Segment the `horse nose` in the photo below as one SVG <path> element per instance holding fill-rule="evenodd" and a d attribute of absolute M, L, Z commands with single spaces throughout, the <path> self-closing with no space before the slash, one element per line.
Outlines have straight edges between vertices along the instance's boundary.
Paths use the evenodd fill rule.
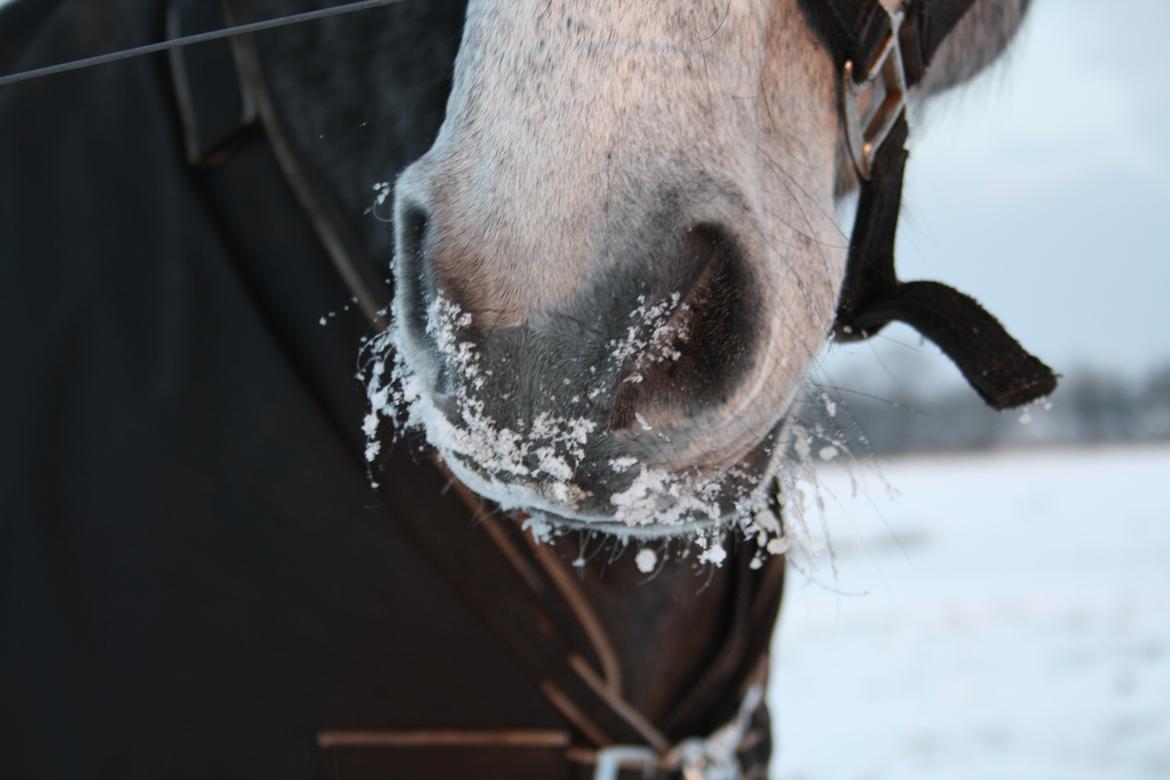
<path fill-rule="evenodd" d="M 427 350 L 435 356 L 436 316 L 458 312 L 467 320 L 461 327 L 469 332 L 482 333 L 504 327 L 522 324 L 526 312 L 521 308 L 510 307 L 505 310 L 499 291 L 515 282 L 496 272 L 502 252 L 488 249 L 480 227 L 437 206 L 427 196 L 425 189 L 414 184 L 406 192 L 400 180 L 396 202 L 396 248 L 394 266 L 396 297 L 396 315 L 405 334 L 415 347 Z"/>
<path fill-rule="evenodd" d="M 615 226 L 602 240 L 544 234 L 535 252 L 514 252 L 508 248 L 525 244 L 475 221 L 484 210 L 461 204 L 430 177 L 413 175 L 398 187 L 396 277 L 399 322 L 412 348 L 436 369 L 440 393 L 459 381 L 455 347 L 470 345 L 482 372 L 479 385 L 501 418 L 522 419 L 548 412 L 584 414 L 608 431 L 637 436 L 646 419 L 681 421 L 725 402 L 751 364 L 762 298 L 746 245 L 728 218 L 688 221 L 680 198 L 670 198 L 668 208 Z M 451 343 L 452 328 L 439 325 L 457 321 L 458 337 Z"/>

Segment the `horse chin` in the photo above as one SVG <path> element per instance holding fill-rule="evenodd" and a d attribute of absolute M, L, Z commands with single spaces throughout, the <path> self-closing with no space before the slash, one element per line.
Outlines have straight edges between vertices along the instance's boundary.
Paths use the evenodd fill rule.
<path fill-rule="evenodd" d="M 718 530 L 745 526 L 753 514 L 767 506 L 770 498 L 768 491 L 780 463 L 776 448 L 787 420 L 783 417 L 747 454 L 728 465 L 709 467 L 700 472 L 695 469 L 674 470 L 661 466 L 639 464 L 637 473 L 624 479 L 607 495 L 595 496 L 568 479 L 552 490 L 543 484 L 530 484 L 489 474 L 467 456 L 438 448 L 438 453 L 454 477 L 473 492 L 497 505 L 502 511 L 519 513 L 539 535 L 570 531 L 600 534 L 621 539 L 659 539 L 708 535 Z M 611 511 L 599 511 L 599 505 L 612 507 Z"/>

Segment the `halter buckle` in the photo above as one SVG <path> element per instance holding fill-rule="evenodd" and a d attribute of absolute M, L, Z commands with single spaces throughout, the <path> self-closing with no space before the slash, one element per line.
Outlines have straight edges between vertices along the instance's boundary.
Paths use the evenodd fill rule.
<path fill-rule="evenodd" d="M 618 780 L 621 771 L 632 767 L 641 768 L 645 778 L 654 778 L 660 765 L 658 753 L 649 747 L 633 745 L 612 745 L 599 749 L 596 754 L 596 765 L 592 780 Z"/>
<path fill-rule="evenodd" d="M 907 82 L 899 35 L 904 16 L 903 11 L 889 12 L 890 32 L 860 81 L 855 77 L 856 64 L 851 60 L 845 61 L 841 83 L 841 101 L 847 139 L 850 151 L 859 175 L 866 180 L 870 179 L 874 159 L 906 105 Z"/>

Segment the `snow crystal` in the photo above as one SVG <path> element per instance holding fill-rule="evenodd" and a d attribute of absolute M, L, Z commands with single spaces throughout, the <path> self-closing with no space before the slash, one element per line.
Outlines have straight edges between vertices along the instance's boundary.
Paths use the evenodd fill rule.
<path fill-rule="evenodd" d="M 552 541 L 555 535 L 553 525 L 545 518 L 537 514 L 526 519 L 522 525 L 522 530 L 530 532 L 537 543 L 546 544 Z"/>
<path fill-rule="evenodd" d="M 392 193 L 392 185 L 388 182 L 383 181 L 374 184 L 372 189 L 376 193 L 375 206 L 382 206 Z"/>
<path fill-rule="evenodd" d="M 794 447 L 797 455 L 800 460 L 806 462 L 810 459 L 812 442 L 812 438 L 809 432 L 802 426 L 798 424 L 794 424 L 791 429 L 792 434 L 794 438 Z"/>
<path fill-rule="evenodd" d="M 829 418 L 835 418 L 837 414 L 838 405 L 828 394 L 822 394 L 822 400 L 825 411 Z"/>
<path fill-rule="evenodd" d="M 656 552 L 649 548 L 643 548 L 635 555 L 635 563 L 638 570 L 643 573 L 648 574 L 653 572 L 657 566 L 658 562 L 658 556 Z"/>
<path fill-rule="evenodd" d="M 365 417 L 363 421 L 363 432 L 367 439 L 372 439 L 376 436 L 379 424 L 377 414 L 373 412 L 369 412 Z"/>
<path fill-rule="evenodd" d="M 631 457 L 621 457 L 619 458 L 609 460 L 609 465 L 614 472 L 623 472 L 638 464 L 638 459 Z"/>
<path fill-rule="evenodd" d="M 727 558 L 727 554 L 723 547 L 718 544 L 714 544 L 699 554 L 698 559 L 702 562 L 707 562 L 719 568 Z"/>
<path fill-rule="evenodd" d="M 777 556 L 783 555 L 788 552 L 791 547 L 791 542 L 786 536 L 779 536 L 771 539 L 766 546 L 767 553 Z"/>

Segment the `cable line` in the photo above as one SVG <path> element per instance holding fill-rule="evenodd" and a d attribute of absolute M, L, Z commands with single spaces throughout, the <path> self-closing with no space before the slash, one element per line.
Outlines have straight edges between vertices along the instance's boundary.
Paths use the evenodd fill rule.
<path fill-rule="evenodd" d="M 182 37 L 160 42 L 2 76 L 0 76 L 0 87 L 25 81 L 160 52 L 172 49 L 321 19 L 403 2 L 405 0 L 359 0 L 339 6 L 295 14 Z"/>

